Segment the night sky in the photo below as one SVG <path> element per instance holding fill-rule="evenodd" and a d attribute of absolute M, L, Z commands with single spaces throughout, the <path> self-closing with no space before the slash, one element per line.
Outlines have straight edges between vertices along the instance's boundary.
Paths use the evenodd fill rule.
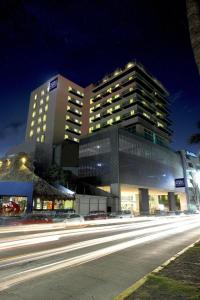
<path fill-rule="evenodd" d="M 196 124 L 200 117 L 200 78 L 194 60 L 189 37 L 184 0 L 155 1 L 151 0 L 105 0 L 87 0 L 74 1 L 68 0 L 46 1 L 0 0 L 0 75 L 1 79 L 0 112 L 0 155 L 4 154 L 10 146 L 23 142 L 25 134 L 25 127 L 29 103 L 29 96 L 31 91 L 54 75 L 59 73 L 84 87 L 102 78 L 106 74 L 134 59 L 139 61 L 170 91 L 172 128 L 174 132 L 172 148 L 179 149 L 186 148 L 196 152 L 200 146 L 192 146 L 188 144 L 188 139 L 192 133 L 198 132 Z"/>

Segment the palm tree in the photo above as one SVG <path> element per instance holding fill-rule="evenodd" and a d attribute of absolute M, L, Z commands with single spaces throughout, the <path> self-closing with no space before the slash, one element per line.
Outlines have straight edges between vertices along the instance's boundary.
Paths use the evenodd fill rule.
<path fill-rule="evenodd" d="M 200 133 L 195 133 L 197 134 L 192 135 L 189 139 L 190 144 L 196 144 L 200 143 Z M 197 128 L 200 129 L 200 120 L 197 124 Z"/>
<path fill-rule="evenodd" d="M 195 59 L 199 72 L 200 75 L 200 4 L 199 0 L 186 0 L 187 15 L 189 28 L 190 36 L 191 43 Z"/>

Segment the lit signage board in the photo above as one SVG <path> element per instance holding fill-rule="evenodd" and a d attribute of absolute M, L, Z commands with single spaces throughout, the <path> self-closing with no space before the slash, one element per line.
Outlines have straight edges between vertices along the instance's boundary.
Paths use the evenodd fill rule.
<path fill-rule="evenodd" d="M 185 179 L 183 178 L 177 178 L 179 179 L 175 179 L 175 187 L 178 187 L 176 188 L 181 187 L 185 187 Z"/>
<path fill-rule="evenodd" d="M 186 151 L 186 155 L 192 156 L 193 157 L 197 157 L 197 155 L 192 152 L 188 151 Z"/>
<path fill-rule="evenodd" d="M 49 92 L 55 89 L 56 87 L 57 89 L 58 79 L 59 78 L 56 78 L 52 80 L 49 84 Z"/>

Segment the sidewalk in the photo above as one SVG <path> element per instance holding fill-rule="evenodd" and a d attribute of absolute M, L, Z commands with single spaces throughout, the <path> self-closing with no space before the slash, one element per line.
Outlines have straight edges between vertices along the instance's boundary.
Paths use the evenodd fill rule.
<path fill-rule="evenodd" d="M 169 263 L 167 262 L 164 267 L 158 268 L 148 275 L 137 282 L 131 287 L 115 298 L 116 300 L 120 300 L 124 299 L 129 300 L 192 300 L 200 300 L 200 242 L 197 243 L 187 249 L 184 253 L 180 255 L 174 260 Z"/>

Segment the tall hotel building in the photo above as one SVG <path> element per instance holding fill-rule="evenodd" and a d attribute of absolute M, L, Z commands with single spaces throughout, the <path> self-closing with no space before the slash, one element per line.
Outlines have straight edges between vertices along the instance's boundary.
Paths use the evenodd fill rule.
<path fill-rule="evenodd" d="M 91 84 L 85 89 L 60 75 L 55 76 L 39 87 L 31 93 L 28 118 L 26 133 L 26 141 L 31 142 L 54 144 L 61 143 L 65 138 L 79 143 L 80 137 L 90 134 L 105 128 L 119 124 L 120 127 L 125 127 L 131 132 L 135 132 L 141 135 L 155 143 L 167 145 L 170 143 L 172 133 L 169 127 L 171 123 L 168 117 L 169 113 L 168 104 L 168 93 L 161 83 L 146 71 L 142 65 L 134 62 L 130 62 L 124 68 L 118 69 L 95 84 Z"/>
<path fill-rule="evenodd" d="M 62 142 L 65 138 L 78 143 L 81 135 L 82 117 L 82 110 L 84 99 L 84 89 L 78 85 L 58 74 L 36 89 L 31 93 L 27 126 L 26 133 L 26 142 L 37 143 L 57 144 Z"/>
<path fill-rule="evenodd" d="M 83 134 L 93 133 L 102 129 L 108 127 L 118 124 L 122 127 L 126 128 L 131 132 L 135 132 L 143 136 L 153 142 L 159 144 L 169 145 L 172 132 L 169 127 L 171 123 L 168 117 L 169 116 L 168 99 L 168 93 L 161 83 L 145 70 L 143 66 L 135 62 L 130 62 L 123 68 L 115 70 L 112 74 L 106 76 L 100 81 L 95 84 L 90 85 L 86 90 L 87 99 L 85 101 L 86 110 L 89 110 L 89 117 L 85 118 L 83 128 Z"/>

